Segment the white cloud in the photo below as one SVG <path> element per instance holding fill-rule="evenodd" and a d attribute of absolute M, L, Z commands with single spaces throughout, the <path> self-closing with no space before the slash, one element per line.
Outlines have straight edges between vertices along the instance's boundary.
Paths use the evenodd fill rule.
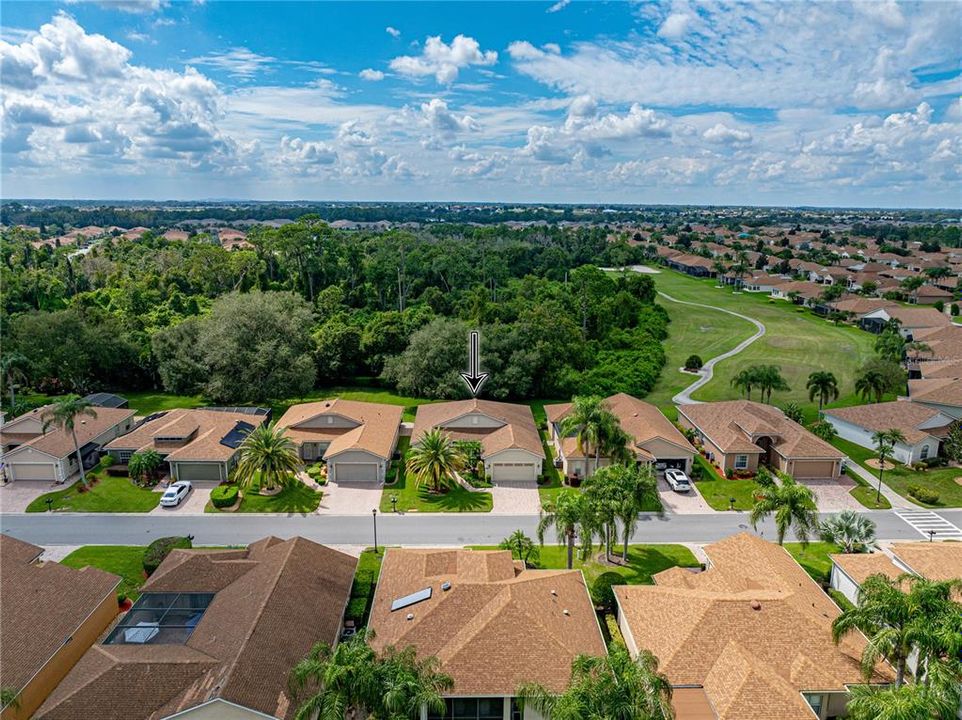
<path fill-rule="evenodd" d="M 438 35 L 427 38 L 420 56 L 398 56 L 389 63 L 391 68 L 400 74 L 412 77 L 434 76 L 438 83 L 450 84 L 457 78 L 460 70 L 472 66 L 491 66 L 497 62 L 498 54 L 494 51 L 482 51 L 476 39 L 459 34 L 448 45 Z"/>
<path fill-rule="evenodd" d="M 381 71 L 369 68 L 360 71 L 359 76 L 361 79 L 369 81 L 382 81 L 386 75 Z"/>
<path fill-rule="evenodd" d="M 702 135 L 709 142 L 725 144 L 746 143 L 752 141 L 752 134 L 748 131 L 730 127 L 721 123 L 717 123 L 706 130 Z"/>
<path fill-rule="evenodd" d="M 687 13 L 673 13 L 668 16 L 661 25 L 657 34 L 661 37 L 672 40 L 677 40 L 685 36 L 692 19 L 692 16 Z"/>
<path fill-rule="evenodd" d="M 385 29 L 386 32 L 393 37 L 396 38 L 400 37 L 401 33 L 399 30 L 391 26 L 387 26 Z"/>
<path fill-rule="evenodd" d="M 212 67 L 226 71 L 233 77 L 250 78 L 277 62 L 277 58 L 256 53 L 245 47 L 236 47 L 225 51 L 209 53 L 203 56 L 190 58 L 187 62 L 196 65 Z"/>
<path fill-rule="evenodd" d="M 548 13 L 554 13 L 559 11 L 565 8 L 570 4 L 571 0 L 558 0 L 545 11 Z"/>

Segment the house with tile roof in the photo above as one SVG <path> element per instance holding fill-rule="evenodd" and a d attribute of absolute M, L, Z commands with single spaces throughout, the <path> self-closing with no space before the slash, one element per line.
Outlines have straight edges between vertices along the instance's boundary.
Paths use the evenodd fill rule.
<path fill-rule="evenodd" d="M 81 717 L 102 720 L 146 720 L 231 718 L 288 720 L 298 707 L 287 686 L 289 671 L 318 643 L 335 644 L 343 632 L 343 619 L 357 563 L 356 558 L 299 537 L 283 540 L 270 536 L 239 550 L 173 550 L 143 586 L 140 598 L 103 641 L 91 647 L 36 713 L 37 720 L 76 720 Z"/>
<path fill-rule="evenodd" d="M 941 443 L 948 433 L 956 419 L 934 408 L 904 399 L 895 401 L 840 408 L 833 408 L 824 410 L 824 419 L 833 426 L 840 437 L 868 449 L 875 450 L 874 433 L 898 428 L 904 436 L 906 441 L 894 443 L 891 456 L 900 463 L 910 464 L 939 456 Z"/>
<path fill-rule="evenodd" d="M 94 416 L 80 416 L 76 419 L 74 433 L 52 426 L 44 428 L 52 404 L 29 411 L 5 423 L 0 428 L 0 455 L 4 475 L 8 481 L 38 481 L 63 483 L 77 475 L 80 471 L 73 434 L 75 435 L 84 469 L 90 469 L 99 462 L 102 449 L 112 440 L 130 431 L 134 425 L 134 411 L 126 408 L 93 407 Z"/>
<path fill-rule="evenodd" d="M 859 660 L 866 641 L 861 635 L 848 635 L 837 645 L 832 641 L 831 626 L 840 609 L 782 547 L 745 532 L 705 547 L 709 567 L 700 574 L 676 567 L 654 575 L 654 585 L 614 586 L 619 628 L 632 655 L 645 647 L 659 658 L 659 669 L 675 687 L 702 688 L 720 720 L 738 720 L 763 717 L 767 720 L 810 720 L 844 715 L 850 685 L 864 683 Z M 895 673 L 886 665 L 879 664 L 871 680 L 876 683 L 891 682 Z"/>
<path fill-rule="evenodd" d="M 859 315 L 858 319 L 860 327 L 871 332 L 878 333 L 882 331 L 889 320 L 894 319 L 900 323 L 899 328 L 900 334 L 908 340 L 913 340 L 915 331 L 928 328 L 944 327 L 951 324 L 951 320 L 943 313 L 931 307 L 916 307 L 897 306 L 881 308 Z"/>
<path fill-rule="evenodd" d="M 482 459 L 486 473 L 494 483 L 512 482 L 535 483 L 542 472 L 545 452 L 529 405 L 475 399 L 425 404 L 418 407 L 412 432 L 411 445 L 416 445 L 424 434 L 438 427 L 455 440 L 480 442 Z"/>
<path fill-rule="evenodd" d="M 697 451 L 673 423 L 668 420 L 656 406 L 624 393 L 619 393 L 604 399 L 604 405 L 618 420 L 621 427 L 632 439 L 631 449 L 639 463 L 675 468 L 690 472 L 693 459 Z M 596 460 L 592 448 L 579 448 L 575 435 L 565 436 L 561 431 L 561 426 L 572 407 L 571 403 L 545 405 L 550 440 L 562 465 L 563 472 L 569 477 L 586 478 L 597 468 L 610 464 L 610 458 L 600 457 Z"/>
<path fill-rule="evenodd" d="M 746 400 L 691 404 L 678 406 L 678 421 L 682 428 L 690 428 L 696 432 L 696 445 L 700 445 L 706 452 L 708 459 L 724 471 L 743 472 L 753 474 L 761 464 L 790 475 L 798 480 L 815 479 L 837 479 L 840 475 L 844 454 L 789 418 L 778 407 Z"/>
<path fill-rule="evenodd" d="M 957 419 L 962 419 L 962 379 L 955 377 L 952 372 L 949 377 L 925 377 L 918 379 L 909 379 L 908 384 L 909 398 L 915 403 L 937 410 L 948 416 Z"/>
<path fill-rule="evenodd" d="M 292 405 L 278 421 L 278 425 L 294 443 L 302 460 L 309 463 L 322 459 L 327 463 L 329 480 L 345 483 L 350 482 L 374 483 L 383 482 L 397 445 L 403 410 L 399 405 L 354 401 L 335 398 L 328 400 Z"/>
<path fill-rule="evenodd" d="M 240 445 L 249 432 L 265 421 L 266 416 L 247 412 L 242 408 L 196 408 L 192 409 L 177 409 L 155 413 L 147 417 L 130 432 L 106 444 L 105 449 L 122 464 L 126 464 L 135 452 L 151 449 L 159 453 L 168 465 L 172 480 L 186 480 L 196 483 L 219 483 L 227 480 L 238 459 Z"/>
<path fill-rule="evenodd" d="M 78 570 L 56 562 L 43 562 L 43 548 L 22 541 L 6 534 L 0 534 L 0 637 L 0 687 L 15 691 L 17 703 L 9 705 L 0 712 L 1 720 L 26 720 L 35 712 L 118 614 L 117 591 L 121 577 L 89 566 Z"/>
<path fill-rule="evenodd" d="M 581 570 L 529 570 L 514 561 L 509 551 L 481 551 L 462 549 L 389 549 L 385 551 L 368 624 L 375 634 L 370 644 L 379 651 L 389 646 L 415 648 L 419 657 L 437 657 L 440 670 L 453 678 L 453 688 L 445 693 L 447 706 L 444 716 L 427 713 L 428 720 L 470 717 L 503 720 L 534 720 L 537 716 L 530 707 L 522 711 L 515 698 L 519 684 L 536 681 L 554 693 L 563 691 L 569 679 L 572 661 L 579 655 L 605 655 L 606 648 Z"/>

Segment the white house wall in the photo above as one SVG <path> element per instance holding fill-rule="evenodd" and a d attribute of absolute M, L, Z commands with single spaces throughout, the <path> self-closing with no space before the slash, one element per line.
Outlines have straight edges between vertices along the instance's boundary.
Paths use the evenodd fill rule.
<path fill-rule="evenodd" d="M 830 578 L 830 587 L 838 591 L 853 604 L 857 604 L 857 599 L 859 587 L 850 577 L 835 564 L 833 562 Z"/>
<path fill-rule="evenodd" d="M 874 431 L 856 425 L 826 413 L 825 418 L 836 430 L 840 438 L 854 443 L 864 448 L 874 451 L 876 446 L 872 436 Z M 938 440 L 929 436 L 927 439 L 914 445 L 896 443 L 892 453 L 895 460 L 904 464 L 910 464 L 920 460 L 923 446 L 929 446 L 928 457 L 935 457 L 938 452 Z"/>

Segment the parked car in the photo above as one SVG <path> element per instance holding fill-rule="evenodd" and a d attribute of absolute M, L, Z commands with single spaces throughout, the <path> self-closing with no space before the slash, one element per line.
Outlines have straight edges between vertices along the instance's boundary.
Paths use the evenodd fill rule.
<path fill-rule="evenodd" d="M 679 492 L 687 492 L 691 490 L 691 484 L 690 480 L 684 471 L 676 469 L 669 469 L 665 471 L 665 478 L 672 490 Z"/>
<path fill-rule="evenodd" d="M 188 495 L 192 488 L 190 481 L 176 481 L 170 485 L 161 497 L 160 504 L 166 507 L 175 507 Z"/>

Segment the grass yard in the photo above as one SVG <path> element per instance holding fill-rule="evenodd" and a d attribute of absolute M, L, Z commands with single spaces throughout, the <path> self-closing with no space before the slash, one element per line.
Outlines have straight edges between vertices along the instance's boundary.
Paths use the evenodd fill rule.
<path fill-rule="evenodd" d="M 244 513 L 264 513 L 309 514 L 316 511 L 323 496 L 322 491 L 316 491 L 298 480 L 285 488 L 278 494 L 270 496 L 260 495 L 256 484 L 242 492 L 243 498 L 238 509 L 231 512 Z M 221 511 L 208 502 L 205 508 L 205 513 L 216 513 Z"/>
<path fill-rule="evenodd" d="M 448 488 L 447 492 L 440 494 L 431 493 L 425 488 L 418 488 L 412 473 L 408 473 L 393 485 L 385 485 L 381 499 L 380 512 L 392 512 L 393 508 L 391 497 L 397 496 L 397 511 L 402 512 L 490 512 L 493 506 L 492 495 L 488 492 L 472 492 L 459 485 L 454 485 Z"/>
<path fill-rule="evenodd" d="M 800 543 L 785 543 L 784 547 L 817 583 L 828 585 L 832 564 L 829 555 L 841 552 L 841 548 L 833 543 L 821 542 L 811 542 L 804 550 Z"/>
<path fill-rule="evenodd" d="M 93 545 L 78 548 L 61 561 L 64 565 L 78 569 L 90 566 L 119 575 L 123 578 L 117 592 L 125 594 L 133 601 L 139 597 L 141 585 L 145 582 L 143 564 L 144 546 L 125 546 Z"/>
<path fill-rule="evenodd" d="M 701 479 L 695 480 L 696 487 L 706 502 L 715 510 L 726 511 L 731 509 L 730 499 L 735 497 L 734 510 L 750 511 L 754 503 L 754 494 L 755 482 L 751 479 L 727 479 L 720 475 L 714 467 L 701 455 L 697 454 L 694 461 L 701 469 Z"/>
<path fill-rule="evenodd" d="M 755 293 L 734 293 L 728 288 L 717 288 L 714 280 L 697 279 L 663 268 L 655 277 L 656 288 L 679 300 L 697 302 L 742 313 L 758 320 L 766 326 L 767 333 L 739 354 L 718 364 L 713 380 L 695 393 L 694 398 L 703 401 L 735 399 L 741 396 L 730 384 L 731 378 L 746 366 L 756 364 L 774 364 L 779 366 L 792 391 L 773 395 L 775 405 L 793 401 L 809 408 L 809 414 L 814 418 L 814 405 L 808 401 L 805 383 L 809 374 L 817 370 L 831 370 L 838 378 L 842 396 L 832 407 L 858 403 L 853 389 L 855 372 L 858 366 L 873 355 L 874 336 L 855 327 L 839 325 L 817 317 L 811 311 Z M 689 354 L 697 353 L 705 360 L 731 348 L 754 332 L 753 326 L 740 319 L 706 309 L 684 306 L 659 298 L 672 320 L 666 345 L 668 360 L 662 378 L 647 399 L 663 407 L 670 403 L 671 396 L 687 383 L 677 369 Z"/>
<path fill-rule="evenodd" d="M 544 433 L 539 431 L 546 457 L 544 463 L 544 475 L 550 479 L 548 483 L 538 486 L 538 490 L 542 506 L 554 500 L 563 488 L 562 475 L 562 471 L 554 466 L 554 462 L 555 454 L 552 445 L 546 441 Z"/>
<path fill-rule="evenodd" d="M 360 555 L 352 587 L 350 599 L 345 613 L 345 617 L 354 621 L 357 627 L 363 627 L 366 623 L 369 616 L 383 557 L 384 549 L 375 555 L 373 548 L 367 548 Z"/>
<path fill-rule="evenodd" d="M 47 500 L 52 499 L 51 509 L 56 512 L 147 513 L 159 504 L 161 493 L 139 487 L 133 484 L 125 477 L 109 477 L 102 468 L 94 473 L 88 473 L 88 478 L 95 477 L 100 480 L 87 492 L 79 492 L 79 481 L 67 488 L 39 496 L 28 505 L 25 512 L 44 512 L 48 511 Z"/>
<path fill-rule="evenodd" d="M 598 562 L 599 553 L 596 547 L 592 557 L 586 561 L 579 560 L 575 548 L 574 568 L 583 570 L 588 587 L 600 576 L 607 573 L 614 573 L 622 577 L 622 584 L 652 584 L 652 575 L 675 566 L 697 568 L 701 565 L 688 548 L 682 545 L 672 544 L 629 544 L 628 564 L 623 566 L 615 564 L 609 565 Z M 541 569 L 562 569 L 566 567 L 567 550 L 564 546 L 547 544 L 540 548 L 540 559 L 533 565 Z M 474 549 L 485 550 L 497 550 L 497 546 L 469 546 Z M 618 545 L 613 553 L 620 559 L 622 545 Z"/>

